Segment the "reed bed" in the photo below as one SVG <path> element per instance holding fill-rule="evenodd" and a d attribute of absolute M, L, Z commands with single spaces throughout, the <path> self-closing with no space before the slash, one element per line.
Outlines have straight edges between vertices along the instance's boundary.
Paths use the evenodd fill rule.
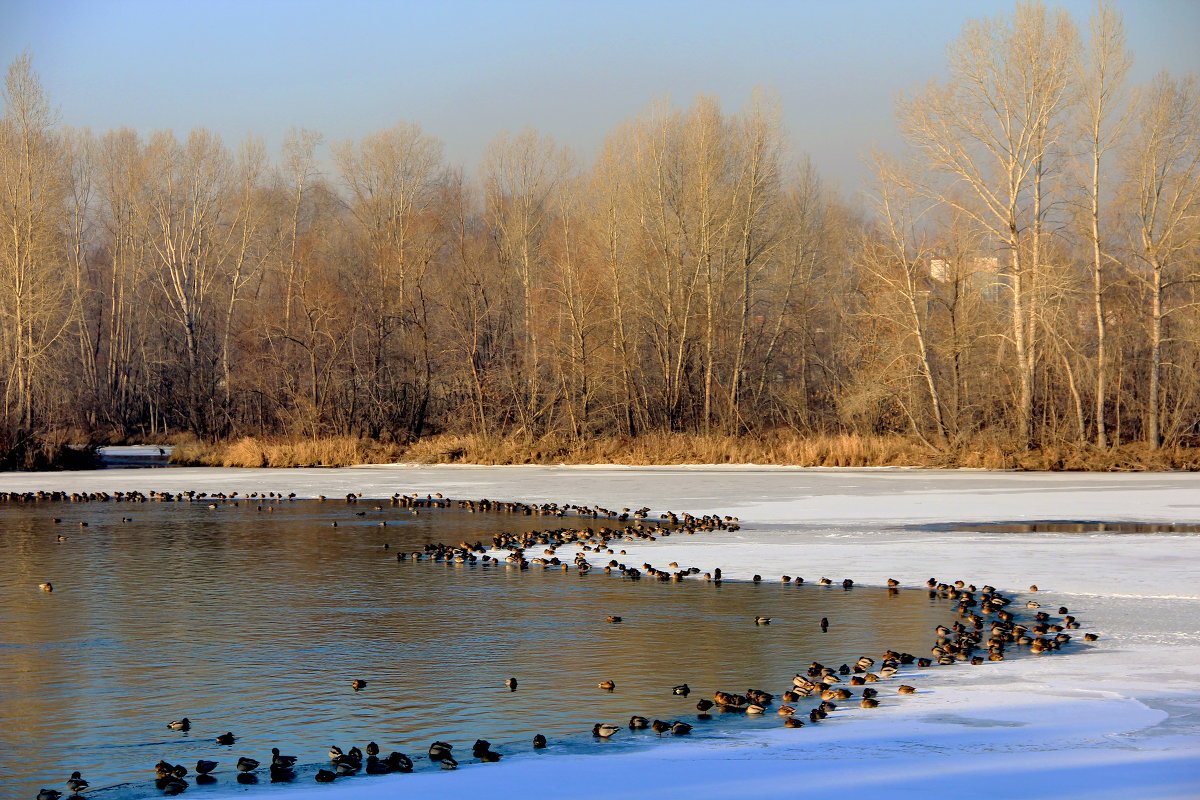
<path fill-rule="evenodd" d="M 236 467 L 346 466 L 356 464 L 398 463 L 507 465 L 516 464 L 613 464 L 630 465 L 751 464 L 820 467 L 899 467 L 968 468 L 1069 471 L 1140 471 L 1173 469 L 1200 470 L 1200 449 L 1180 446 L 1152 449 L 1138 442 L 1102 449 L 1090 445 L 1062 444 L 1024 450 L 1000 439 L 979 439 L 937 449 L 915 438 L 894 435 L 872 436 L 845 434 L 800 437 L 782 431 L 753 436 L 671 433 L 649 433 L 641 436 L 576 439 L 553 437 L 534 438 L 444 434 L 427 437 L 406 445 L 352 437 L 332 437 L 316 439 L 263 439 L 252 437 L 216 442 L 184 441 L 177 444 L 170 460 L 178 464 Z"/>

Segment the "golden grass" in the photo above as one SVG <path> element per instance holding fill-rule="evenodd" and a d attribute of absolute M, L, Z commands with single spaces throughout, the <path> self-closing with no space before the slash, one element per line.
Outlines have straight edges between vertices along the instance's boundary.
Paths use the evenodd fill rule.
<path fill-rule="evenodd" d="M 432 464 L 614 464 L 633 465 L 750 464 L 837 467 L 907 466 L 916 467 L 1094 471 L 1200 469 L 1200 448 L 1175 447 L 1152 450 L 1140 443 L 1101 450 L 1089 445 L 1059 445 L 1023 451 L 1002 439 L 982 438 L 937 451 L 914 438 L 896 435 L 872 436 L 841 434 L 800 437 L 784 430 L 753 436 L 735 436 L 654 432 L 636 437 L 609 437 L 581 440 L 546 437 L 535 439 L 446 434 L 427 437 L 406 446 L 353 437 L 333 437 L 318 439 L 261 439 L 249 437 L 214 443 L 181 440 L 171 457 L 174 463 L 232 467 L 343 466 L 355 464 L 406 462 Z"/>

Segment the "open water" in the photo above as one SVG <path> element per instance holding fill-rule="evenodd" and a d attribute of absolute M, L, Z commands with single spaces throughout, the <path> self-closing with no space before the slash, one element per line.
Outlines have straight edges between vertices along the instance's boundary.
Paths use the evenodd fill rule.
<path fill-rule="evenodd" d="M 232 785 L 239 755 L 268 762 L 272 745 L 300 758 L 302 782 L 326 761 L 329 745 L 362 747 L 370 740 L 413 756 L 419 770 L 436 768 L 422 756 L 435 738 L 452 743 L 465 768 L 475 739 L 485 738 L 507 758 L 532 757 L 531 738 L 541 732 L 551 741 L 543 756 L 649 746 L 656 735 L 625 731 L 604 742 L 591 737 L 594 722 L 626 723 L 631 714 L 695 723 L 694 736 L 720 736 L 750 726 L 780 726 L 774 707 L 762 719 L 730 714 L 698 721 L 695 702 L 719 689 L 737 693 L 753 687 L 779 694 L 814 660 L 833 666 L 892 648 L 926 655 L 936 626 L 955 619 L 950 605 L 921 591 L 783 584 L 713 583 L 694 577 L 679 583 L 534 568 L 396 560 L 396 553 L 432 542 L 488 541 L 494 532 L 611 525 L 605 521 L 395 508 L 365 502 L 219 502 L 211 509 L 207 500 L 188 503 L 72 503 L 0 504 L 0 797 L 33 798 L 41 787 L 60 788 L 72 770 L 80 769 L 101 797 L 154 796 L 153 766 L 160 758 L 192 768 L 198 758 L 219 760 L 216 789 Z M 189 732 L 170 731 L 166 723 L 187 716 L 193 724 Z M 229 730 L 239 737 L 232 747 L 218 746 L 214 737 Z M 622 556 L 587 554 L 595 567 Z M 687 682 L 693 695 L 673 696 L 672 686 Z M 570 562 L 577 547 L 561 547 L 557 556 Z M 604 679 L 617 683 L 613 693 L 596 687 Z M 350 688 L 354 678 L 368 681 L 361 692 Z M 774 618 L 770 625 L 754 625 L 759 614 Z M 519 679 L 515 693 L 504 687 L 508 677 Z M 817 626 L 821 616 L 832 622 L 827 634 Z M 189 796 L 215 788 L 192 785 Z M 802 701 L 802 715 L 818 701 Z"/>

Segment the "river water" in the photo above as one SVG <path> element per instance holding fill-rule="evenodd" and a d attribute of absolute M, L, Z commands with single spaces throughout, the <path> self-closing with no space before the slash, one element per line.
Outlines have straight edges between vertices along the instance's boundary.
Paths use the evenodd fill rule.
<path fill-rule="evenodd" d="M 719 736 L 751 726 L 779 726 L 773 708 L 762 719 L 729 714 L 698 721 L 694 702 L 718 689 L 739 693 L 753 687 L 780 694 L 813 659 L 833 666 L 892 648 L 926 655 L 936 626 L 955 619 L 949 604 L 922 591 L 829 587 L 780 583 L 778 574 L 761 583 L 631 580 L 614 575 L 396 559 L 396 551 L 418 549 L 425 543 L 489 539 L 494 532 L 609 524 L 592 520 L 406 509 L 366 502 L 243 501 L 233 502 L 0 504 L 0 741 L 4 751 L 0 797 L 33 797 L 42 786 L 59 788 L 76 768 L 110 798 L 158 795 L 151 782 L 159 758 L 192 766 L 198 758 L 219 760 L 216 790 L 233 784 L 233 763 L 242 755 L 268 761 L 272 745 L 299 757 L 305 782 L 332 744 L 364 746 L 369 740 L 416 757 L 436 738 L 453 743 L 464 765 L 476 738 L 484 738 L 508 758 L 532 757 L 531 737 L 540 732 L 551 741 L 546 755 L 649 746 L 655 734 L 623 732 L 602 743 L 588 733 L 595 722 L 626 723 L 631 714 L 696 723 L 695 736 Z M 240 738 L 232 747 L 218 746 L 214 737 L 230 730 Z M 695 692 L 688 698 L 672 695 L 671 687 L 686 681 Z M 187 716 L 190 732 L 170 731 L 166 723 Z M 568 562 L 578 548 L 561 547 L 557 555 Z M 613 693 L 596 687 L 603 679 L 616 682 Z M 588 556 L 597 566 L 618 555 Z M 760 614 L 774 618 L 770 626 L 753 623 Z M 515 693 L 504 687 L 508 677 L 519 679 Z M 832 622 L 827 634 L 817 626 L 821 616 Z M 189 796 L 214 789 L 192 785 Z"/>

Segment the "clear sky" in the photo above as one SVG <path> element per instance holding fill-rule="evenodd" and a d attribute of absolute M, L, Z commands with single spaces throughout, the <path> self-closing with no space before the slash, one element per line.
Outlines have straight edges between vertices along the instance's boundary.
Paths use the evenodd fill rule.
<path fill-rule="evenodd" d="M 0 60 L 5 66 L 26 49 L 64 123 L 99 130 L 125 125 L 138 130 L 212 128 L 233 145 L 248 133 L 262 135 L 273 152 L 292 125 L 319 130 L 328 141 L 356 137 L 406 119 L 445 141 L 447 158 L 473 171 L 485 146 L 498 132 L 531 126 L 591 157 L 607 131 L 664 95 L 683 105 L 700 93 L 715 94 L 730 112 L 741 107 L 756 86 L 778 95 L 794 148 L 811 155 L 824 176 L 851 191 L 862 175 L 861 158 L 870 148 L 895 146 L 894 95 L 944 73 L 944 50 L 968 18 L 1009 13 L 1014 3 L 983 0 L 812 0 L 708 0 L 443 0 L 376 2 L 353 0 L 0 0 Z M 1177 73 L 1200 72 L 1200 0 L 1124 0 L 1120 2 L 1135 59 L 1135 81 L 1145 81 L 1163 67 Z M 1091 10 L 1091 0 L 1067 0 L 1063 4 L 1082 26 Z"/>

